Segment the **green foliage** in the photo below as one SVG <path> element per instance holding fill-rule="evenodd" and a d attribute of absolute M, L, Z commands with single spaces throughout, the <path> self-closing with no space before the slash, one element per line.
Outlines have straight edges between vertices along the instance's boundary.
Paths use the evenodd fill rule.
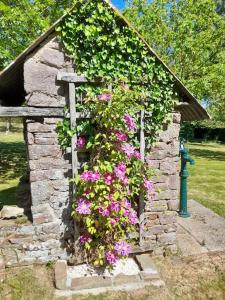
<path fill-rule="evenodd" d="M 128 6 L 124 13 L 128 18 L 142 33 L 151 46 L 155 49 L 190 90 L 200 101 L 204 100 L 207 104 L 211 114 L 216 118 L 224 121 L 225 111 L 225 83 L 224 79 L 225 75 L 225 49 L 224 45 L 225 25 L 225 18 L 216 12 L 215 0 L 200 0 L 196 1 L 192 0 L 155 0 L 151 1 L 141 0 L 128 1 Z M 216 1 L 220 9 L 222 6 L 222 1 Z"/>
<path fill-rule="evenodd" d="M 0 3 L 0 24 L 1 28 L 0 33 L 0 70 L 8 64 L 18 55 L 36 38 L 42 33 L 56 20 L 62 15 L 64 9 L 70 6 L 74 2 L 71 0 L 36 0 L 32 1 L 28 0 L 2 0 Z"/>
<path fill-rule="evenodd" d="M 82 235 L 80 241 L 86 250 L 90 260 L 96 266 L 100 266 L 113 263 L 106 256 L 110 254 L 117 259 L 124 256 L 120 253 L 116 253 L 116 249 L 115 245 L 119 242 L 126 240 L 128 234 L 137 231 L 137 225 L 138 221 L 136 212 L 140 195 L 143 194 L 143 200 L 147 199 L 146 184 L 153 172 L 140 158 L 139 146 L 134 118 L 138 121 L 140 117 L 140 110 L 142 109 L 140 93 L 120 86 L 113 88 L 113 94 L 104 94 L 96 96 L 89 95 L 85 98 L 84 105 L 90 107 L 94 103 L 94 108 L 92 111 L 92 126 L 95 130 L 93 135 L 87 140 L 86 147 L 91 149 L 91 155 L 90 162 L 84 167 L 84 171 L 73 180 L 76 182 L 76 194 L 73 214 L 80 225 Z M 134 126 L 132 130 L 127 124 L 124 117 L 128 115 Z M 108 96 L 110 100 L 101 100 L 100 96 Z M 153 183 L 149 181 L 152 186 L 151 192 L 155 193 Z M 123 147 L 127 147 L 129 152 L 125 151 Z M 92 179 L 94 173 L 97 179 Z M 84 136 L 84 131 L 80 133 Z M 134 156 L 136 152 L 139 156 Z M 84 212 L 82 207 L 86 207 Z"/>
<path fill-rule="evenodd" d="M 133 30 L 123 24 L 121 17 L 116 14 L 107 4 L 100 0 L 94 1 L 85 1 L 79 0 L 74 10 L 65 19 L 57 30 L 60 32 L 61 39 L 65 48 L 74 60 L 76 72 L 83 74 L 90 79 L 104 78 L 107 82 L 121 82 L 133 83 L 131 87 L 141 94 L 145 92 L 146 98 L 144 105 L 147 111 L 151 112 L 151 117 L 146 125 L 146 130 L 151 134 L 150 137 L 160 128 L 163 121 L 169 112 L 171 112 L 174 106 L 175 100 L 172 77 L 156 59 L 150 55 L 146 46 Z"/>

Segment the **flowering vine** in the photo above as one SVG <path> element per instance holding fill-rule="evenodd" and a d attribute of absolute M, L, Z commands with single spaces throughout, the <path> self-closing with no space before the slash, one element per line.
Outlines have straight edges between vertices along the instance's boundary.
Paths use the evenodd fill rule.
<path fill-rule="evenodd" d="M 104 90 L 103 84 L 97 87 L 90 83 L 77 87 L 76 94 L 86 94 L 85 100 L 81 106 L 77 105 L 77 110 L 91 112 L 93 118 L 89 121 L 79 120 L 75 129 L 70 127 L 67 119 L 58 124 L 59 140 L 64 149 L 70 145 L 72 134 L 78 134 L 77 148 L 81 150 L 89 150 L 91 154 L 90 161 L 75 180 L 77 188 L 77 193 L 75 198 L 73 215 L 80 224 L 81 231 L 80 243 L 87 251 L 89 259 L 97 266 L 115 264 L 119 258 L 128 256 L 131 250 L 130 241 L 128 237 L 129 233 L 137 231 L 138 227 L 138 197 L 146 191 L 144 197 L 151 196 L 155 193 L 154 184 L 150 179 L 152 172 L 141 160 L 140 147 L 138 137 L 140 116 L 139 111 L 145 108 L 145 134 L 148 145 L 152 144 L 159 129 L 176 102 L 172 77 L 149 51 L 143 41 L 104 0 L 77 0 L 74 9 L 63 20 L 57 28 L 63 45 L 74 61 L 76 73 L 84 75 L 90 80 L 104 78 L 106 87 L 109 82 L 112 86 L 112 90 Z"/>
<path fill-rule="evenodd" d="M 92 126 L 95 128 L 94 139 L 91 146 L 91 156 L 90 163 L 85 166 L 81 174 L 76 178 L 77 190 L 76 199 L 74 205 L 74 216 L 79 221 L 81 230 L 80 243 L 88 252 L 89 259 L 96 265 L 113 265 L 120 258 L 128 256 L 131 251 L 130 241 L 127 239 L 129 233 L 134 232 L 138 230 L 138 201 L 141 189 L 145 189 L 147 193 L 151 194 L 155 192 L 153 182 L 149 180 L 152 170 L 148 169 L 140 159 L 140 154 L 138 136 L 138 123 L 141 106 L 140 95 L 134 91 L 126 90 L 122 87 L 117 87 L 113 90 L 113 94 L 104 93 L 95 97 L 91 96 L 86 98 L 85 105 L 95 104 L 95 108 L 92 112 Z M 77 147 L 83 146 L 86 140 L 83 135 L 77 138 Z"/>

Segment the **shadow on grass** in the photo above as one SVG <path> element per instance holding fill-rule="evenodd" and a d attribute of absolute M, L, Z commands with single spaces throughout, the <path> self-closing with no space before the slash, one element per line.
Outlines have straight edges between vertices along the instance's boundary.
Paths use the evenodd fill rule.
<path fill-rule="evenodd" d="M 4 183 L 5 181 L 15 179 L 22 176 L 26 171 L 27 165 L 26 152 L 26 148 L 24 143 L 22 142 L 0 142 L 0 183 Z"/>
<path fill-rule="evenodd" d="M 0 209 L 5 205 L 17 205 L 16 199 L 15 195 L 16 196 L 17 187 L 13 187 L 0 191 Z"/>
<path fill-rule="evenodd" d="M 205 149 L 190 149 L 190 154 L 196 157 L 206 158 L 211 160 L 224 161 L 225 161 L 225 152 L 218 151 L 214 151 Z"/>

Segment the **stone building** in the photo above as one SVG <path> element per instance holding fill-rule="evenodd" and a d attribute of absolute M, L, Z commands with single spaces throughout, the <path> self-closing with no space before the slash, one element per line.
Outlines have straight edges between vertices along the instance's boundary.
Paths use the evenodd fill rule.
<path fill-rule="evenodd" d="M 41 36 L 6 68 L 0 74 L 0 98 L 2 102 L 0 109 L 0 116 L 19 116 L 24 118 L 24 129 L 29 169 L 29 179 L 31 200 L 30 207 L 25 208 L 31 212 L 31 223 L 22 225 L 6 225 L 1 228 L 0 239 L 0 248 L 7 266 L 18 264 L 28 264 L 36 262 L 46 262 L 51 260 L 76 258 L 76 252 L 73 246 L 74 225 L 71 216 L 71 187 L 69 181 L 71 174 L 71 154 L 62 152 L 57 138 L 56 125 L 64 116 L 63 108 L 68 102 L 68 83 L 57 80 L 58 73 L 76 73 L 72 61 L 67 55 L 57 36 L 55 29 L 62 19 L 60 19 L 46 32 Z M 172 124 L 164 124 L 155 147 L 146 159 L 150 165 L 157 169 L 157 175 L 154 179 L 156 185 L 160 190 L 155 200 L 146 203 L 145 211 L 144 245 L 141 249 L 138 245 L 134 247 L 134 252 L 151 251 L 160 255 L 166 248 L 176 252 L 176 218 L 179 200 L 179 139 L 180 121 L 200 120 L 208 117 L 206 112 L 188 90 L 158 57 L 148 45 L 150 54 L 154 56 L 173 76 L 175 81 L 175 88 L 180 98 L 180 105 L 174 109 Z M 125 19 L 121 15 L 121 20 L 128 26 L 130 26 Z"/>

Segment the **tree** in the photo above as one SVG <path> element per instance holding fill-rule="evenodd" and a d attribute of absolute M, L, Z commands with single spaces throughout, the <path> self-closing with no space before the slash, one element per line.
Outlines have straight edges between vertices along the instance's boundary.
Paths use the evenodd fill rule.
<path fill-rule="evenodd" d="M 216 6 L 216 10 L 218 14 L 224 15 L 225 13 L 225 0 L 215 0 Z"/>
<path fill-rule="evenodd" d="M 61 16 L 64 10 L 72 5 L 73 1 L 71 0 L 7 0 L 0 0 L 0 70 L 6 66 L 32 42 L 36 38 L 48 28 L 57 18 Z"/>
<path fill-rule="evenodd" d="M 225 29 L 225 21 L 223 16 L 219 15 L 216 11 L 216 5 L 214 0 L 153 0 L 150 2 L 146 0 L 134 0 L 128 2 L 125 10 L 125 14 L 128 18 L 142 33 L 151 46 L 159 53 L 162 58 L 186 85 L 198 99 L 207 103 L 208 108 L 212 114 L 216 117 L 225 119 L 225 115 L 218 114 L 221 108 L 225 108 L 225 45 L 224 41 Z"/>

